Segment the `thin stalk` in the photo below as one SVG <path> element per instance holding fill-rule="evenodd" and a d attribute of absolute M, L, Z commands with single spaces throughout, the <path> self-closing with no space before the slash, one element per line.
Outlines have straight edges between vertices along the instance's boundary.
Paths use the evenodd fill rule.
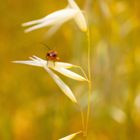
<path fill-rule="evenodd" d="M 87 35 L 88 50 L 88 63 L 87 61 L 88 65 L 88 80 L 89 78 L 88 87 L 88 106 L 87 110 L 86 123 L 85 134 L 83 135 L 87 136 L 88 130 L 89 121 L 91 106 L 91 94 L 92 90 L 91 79 L 91 46 L 90 37 L 90 33 L 89 28 L 86 35 Z"/>
<path fill-rule="evenodd" d="M 83 67 L 77 66 L 75 64 L 75 67 L 79 68 L 83 74 L 87 81 L 89 81 L 89 80 L 86 74 L 82 68 Z"/>
<path fill-rule="evenodd" d="M 81 106 L 79 105 L 81 116 L 82 128 L 83 134 L 85 130 L 85 123 L 84 118 L 84 114 Z"/>

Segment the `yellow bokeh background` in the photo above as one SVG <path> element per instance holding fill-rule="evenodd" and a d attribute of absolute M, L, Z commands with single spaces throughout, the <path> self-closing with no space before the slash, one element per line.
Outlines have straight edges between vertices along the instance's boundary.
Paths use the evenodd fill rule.
<path fill-rule="evenodd" d="M 55 140 L 69 134 L 79 131 L 82 127 L 79 109 L 63 94 L 46 72 L 40 68 L 23 65 L 14 64 L 10 61 L 19 60 L 27 60 L 30 56 L 35 55 L 44 59 L 46 54 L 47 50 L 42 44 L 43 42 L 58 51 L 61 61 L 81 65 L 87 74 L 87 42 L 86 35 L 79 30 L 73 21 L 66 22 L 48 41 L 46 38 L 48 28 L 44 28 L 25 34 L 24 29 L 21 24 L 28 21 L 40 18 L 56 10 L 66 7 L 68 0 L 62 0 L 59 2 L 56 0 L 8 0 L 0 0 L 0 87 L 0 140 Z M 88 140 L 140 140 L 140 51 L 140 4 L 140 0 L 76 0 L 81 9 L 85 10 L 84 14 L 88 20 L 89 26 L 91 33 L 91 44 L 92 80 L 92 96 L 91 111 L 89 125 Z M 74 81 L 60 75 L 61 78 L 70 86 L 81 105 L 85 114 L 87 109 L 87 84 Z M 78 140 L 82 139 L 82 136 L 74 138 Z"/>

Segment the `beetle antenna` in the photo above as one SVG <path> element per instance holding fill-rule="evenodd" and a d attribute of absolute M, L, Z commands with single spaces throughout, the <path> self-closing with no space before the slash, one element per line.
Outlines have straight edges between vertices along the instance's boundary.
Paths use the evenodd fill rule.
<path fill-rule="evenodd" d="M 47 44 L 43 43 L 40 43 L 48 49 L 48 50 L 52 50 Z"/>

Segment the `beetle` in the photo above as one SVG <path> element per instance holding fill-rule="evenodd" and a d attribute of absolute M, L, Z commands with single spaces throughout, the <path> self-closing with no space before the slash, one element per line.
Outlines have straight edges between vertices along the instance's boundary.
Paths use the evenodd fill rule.
<path fill-rule="evenodd" d="M 56 62 L 54 61 L 59 61 L 60 59 L 58 56 L 58 52 L 53 49 L 52 49 L 47 45 L 43 43 L 40 44 L 45 45 L 43 46 L 47 47 L 48 51 L 49 50 L 46 54 L 46 60 Z"/>
<path fill-rule="evenodd" d="M 49 62 L 49 59 L 51 61 L 55 61 L 53 62 L 58 61 L 61 59 L 58 57 L 58 55 L 57 51 L 53 50 L 49 50 L 46 54 L 46 58 Z"/>

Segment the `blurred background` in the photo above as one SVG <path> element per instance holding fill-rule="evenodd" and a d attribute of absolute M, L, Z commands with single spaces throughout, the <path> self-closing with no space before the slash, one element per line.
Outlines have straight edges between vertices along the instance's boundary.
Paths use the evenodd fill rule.
<path fill-rule="evenodd" d="M 78 131 L 82 128 L 79 109 L 64 95 L 45 71 L 40 68 L 23 65 L 14 64 L 10 61 L 17 60 L 27 60 L 29 56 L 36 55 L 44 59 L 48 50 L 40 43 L 44 43 L 57 50 L 62 61 L 68 62 L 82 66 L 87 74 L 87 44 L 86 35 L 79 30 L 73 21 L 64 24 L 54 36 L 48 40 L 46 38 L 47 28 L 40 29 L 27 34 L 25 34 L 21 24 L 28 21 L 40 18 L 56 10 L 66 7 L 68 0 L 61 0 L 61 2 L 54 0 L 0 0 L 0 75 L 0 140 L 54 140 Z M 89 25 L 91 33 L 92 53 L 92 86 L 93 84 L 91 113 L 89 125 L 89 133 L 88 140 L 140 140 L 140 53 L 140 0 L 76 0 L 79 6 L 86 11 L 85 14 L 89 21 Z M 61 76 L 62 79 L 70 86 L 81 105 L 85 114 L 87 107 L 87 84 L 73 81 Z M 79 140 L 83 138 L 79 136 L 74 139 Z"/>

